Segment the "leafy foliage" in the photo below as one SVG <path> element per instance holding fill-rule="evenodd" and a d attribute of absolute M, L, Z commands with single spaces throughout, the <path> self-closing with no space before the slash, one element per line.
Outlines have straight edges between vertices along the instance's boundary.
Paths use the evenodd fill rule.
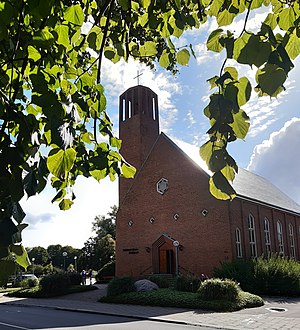
<path fill-rule="evenodd" d="M 66 273 L 55 273 L 57 274 L 52 274 L 44 276 L 40 281 L 40 286 L 42 291 L 46 294 L 56 294 L 63 293 L 67 288 L 71 286 L 71 281 L 69 275 Z"/>
<path fill-rule="evenodd" d="M 300 296 L 300 265 L 295 260 L 276 256 L 278 255 L 273 255 L 268 259 L 260 257 L 255 260 L 235 260 L 231 262 L 225 262 L 218 268 L 214 270 L 214 275 L 219 277 L 232 279 L 239 282 L 243 290 L 258 294 L 280 295 L 295 296 Z"/>

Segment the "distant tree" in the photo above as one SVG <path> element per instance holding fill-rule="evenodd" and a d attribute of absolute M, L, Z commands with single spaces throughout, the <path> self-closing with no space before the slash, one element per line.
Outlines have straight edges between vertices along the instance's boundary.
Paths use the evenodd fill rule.
<path fill-rule="evenodd" d="M 115 258 L 115 248 L 116 226 L 115 222 L 116 220 L 116 214 L 118 209 L 115 204 L 111 209 L 106 216 L 102 215 L 96 216 L 92 225 L 92 232 L 96 234 L 95 236 L 89 238 L 84 244 L 81 257 L 79 261 L 81 266 L 82 264 L 84 268 L 90 267 L 88 268 L 99 269 L 105 264 Z"/>
<path fill-rule="evenodd" d="M 69 264 L 74 263 L 74 256 L 79 257 L 81 253 L 82 253 L 80 249 L 76 249 L 71 246 L 63 246 L 59 244 L 55 244 L 57 245 L 49 245 L 47 249 L 49 257 L 49 261 L 51 261 L 53 266 L 63 268 L 64 262 L 65 260 L 65 264 L 66 268 L 67 268 Z M 64 261 L 63 253 L 66 252 L 67 254 Z"/>
<path fill-rule="evenodd" d="M 33 262 L 32 261 L 34 257 L 34 263 L 40 265 L 45 265 L 49 258 L 47 249 L 43 248 L 45 247 L 38 246 L 37 247 L 29 248 L 27 249 L 28 253 L 28 256 L 31 262 Z"/>
<path fill-rule="evenodd" d="M 111 211 L 108 212 L 106 216 L 102 215 L 100 215 L 96 216 L 92 224 L 92 231 L 96 234 L 98 238 L 100 238 L 104 237 L 109 234 L 114 240 L 116 236 L 116 223 L 115 225 L 116 220 L 116 216 L 118 209 L 119 208 L 115 205 L 111 207 Z"/>

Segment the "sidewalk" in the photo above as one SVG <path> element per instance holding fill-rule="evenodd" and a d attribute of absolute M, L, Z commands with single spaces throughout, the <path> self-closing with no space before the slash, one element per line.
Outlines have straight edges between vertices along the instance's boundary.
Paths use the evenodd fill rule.
<path fill-rule="evenodd" d="M 191 310 L 179 308 L 156 307 L 100 303 L 96 301 L 106 293 L 106 285 L 97 285 L 98 290 L 72 294 L 56 298 L 38 299 L 10 298 L 0 294 L 0 303 L 9 305 L 30 306 L 38 306 L 38 307 L 95 313 L 111 315 L 115 315 L 166 322 L 210 327 L 220 329 L 255 329 L 264 330 L 283 329 L 300 330 L 300 298 L 291 299 L 275 298 L 266 298 L 266 302 L 265 306 L 231 313 L 217 313 L 200 310 Z"/>

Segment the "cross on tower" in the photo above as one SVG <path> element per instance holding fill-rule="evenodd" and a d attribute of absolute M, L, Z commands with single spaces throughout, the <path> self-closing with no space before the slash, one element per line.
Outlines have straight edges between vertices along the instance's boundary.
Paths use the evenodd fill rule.
<path fill-rule="evenodd" d="M 141 84 L 140 83 L 140 79 L 138 78 L 144 73 L 140 73 L 138 69 L 137 72 L 137 76 L 132 79 L 137 79 L 137 85 Z"/>

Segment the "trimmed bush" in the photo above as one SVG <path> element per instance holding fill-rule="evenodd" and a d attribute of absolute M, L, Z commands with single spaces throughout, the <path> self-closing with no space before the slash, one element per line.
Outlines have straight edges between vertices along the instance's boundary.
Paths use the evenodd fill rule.
<path fill-rule="evenodd" d="M 134 284 L 134 279 L 130 277 L 115 277 L 109 282 L 107 290 L 107 296 L 114 296 L 135 291 Z"/>
<path fill-rule="evenodd" d="M 238 297 L 239 292 L 240 290 L 238 286 L 234 281 L 227 279 L 223 280 L 216 278 L 214 279 L 209 279 L 202 282 L 197 292 L 198 292 L 200 299 L 207 301 L 220 300 L 235 301 Z"/>
<path fill-rule="evenodd" d="M 163 276 L 152 275 L 148 277 L 147 278 L 147 279 L 154 283 L 158 285 L 159 288 L 169 288 L 170 286 L 168 280 L 162 277 Z"/>
<path fill-rule="evenodd" d="M 64 293 L 67 288 L 71 286 L 71 283 L 70 278 L 67 273 L 57 273 L 55 274 L 51 274 L 44 277 L 40 280 L 40 286 L 42 291 L 46 294 L 55 295 L 60 293 Z"/>
<path fill-rule="evenodd" d="M 240 283 L 241 289 L 257 294 L 279 295 L 296 296 L 300 296 L 300 264 L 295 260 L 284 257 L 280 257 L 276 255 L 272 255 L 268 260 L 260 257 L 255 260 L 246 261 L 242 260 L 222 263 L 220 268 L 214 270 L 214 275 L 223 278 L 230 278 Z"/>
<path fill-rule="evenodd" d="M 198 289 L 201 283 L 201 279 L 197 277 L 193 276 L 179 276 L 176 278 L 175 285 L 175 289 L 179 291 L 190 292 L 197 292 Z"/>
<path fill-rule="evenodd" d="M 115 276 L 115 261 L 111 261 L 104 265 L 98 272 L 95 278 L 97 282 L 102 282 L 106 280 L 108 278 L 110 279 Z"/>

